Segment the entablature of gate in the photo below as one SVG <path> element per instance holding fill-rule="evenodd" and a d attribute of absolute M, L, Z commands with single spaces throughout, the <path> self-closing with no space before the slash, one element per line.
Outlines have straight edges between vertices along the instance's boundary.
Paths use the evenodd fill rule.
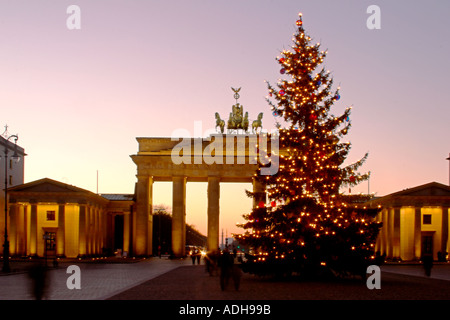
<path fill-rule="evenodd" d="M 138 150 L 138 155 L 171 155 L 173 151 L 180 149 L 180 154 L 187 150 L 191 156 L 205 155 L 204 154 L 209 146 L 214 148 L 211 154 L 216 155 L 244 157 L 255 157 L 257 154 L 257 143 L 263 144 L 270 148 L 270 140 L 266 141 L 266 136 L 258 134 L 213 134 L 207 138 L 171 137 L 136 137 L 139 145 Z"/>
<path fill-rule="evenodd" d="M 219 177 L 221 182 L 251 182 L 258 168 L 257 159 L 257 143 L 260 135 L 213 135 L 207 139 L 199 138 L 141 138 L 136 138 L 139 144 L 139 152 L 135 155 L 130 155 L 137 167 L 137 176 L 152 176 L 154 181 L 172 181 L 173 176 L 181 176 L 186 177 L 188 181 L 204 182 L 208 181 L 208 177 Z"/>
<path fill-rule="evenodd" d="M 259 166 L 255 164 L 182 164 L 176 164 L 172 162 L 170 157 L 137 156 L 131 156 L 138 168 L 137 173 L 138 176 L 152 176 L 154 181 L 172 181 L 174 176 L 182 176 L 187 178 L 187 182 L 207 182 L 209 177 L 219 177 L 221 182 L 251 182 Z"/>

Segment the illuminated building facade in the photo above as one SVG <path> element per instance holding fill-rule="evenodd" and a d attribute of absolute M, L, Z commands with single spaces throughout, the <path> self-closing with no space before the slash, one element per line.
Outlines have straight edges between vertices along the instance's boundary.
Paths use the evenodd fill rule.
<path fill-rule="evenodd" d="M 381 221 L 383 226 L 377 239 L 376 250 L 388 259 L 408 261 L 419 260 L 426 255 L 432 255 L 433 259 L 444 261 L 449 250 L 449 225 L 450 187 L 436 182 L 426 184 L 408 189 L 372 200 L 366 204 L 371 207 L 381 206 L 382 210 L 376 217 L 377 221 Z"/>
<path fill-rule="evenodd" d="M 131 220 L 134 204 L 133 195 L 106 195 L 102 196 L 80 188 L 45 178 L 8 189 L 9 199 L 9 230 L 10 252 L 11 256 L 51 256 L 72 258 L 76 257 L 95 256 L 110 253 L 119 248 L 124 252 L 129 252 L 132 225 Z"/>

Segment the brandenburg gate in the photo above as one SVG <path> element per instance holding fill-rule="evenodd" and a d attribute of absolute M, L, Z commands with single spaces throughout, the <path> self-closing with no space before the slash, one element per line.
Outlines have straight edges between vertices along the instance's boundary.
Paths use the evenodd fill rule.
<path fill-rule="evenodd" d="M 137 154 L 131 156 L 137 168 L 136 205 L 133 245 L 133 251 L 136 256 L 152 255 L 152 227 L 153 183 L 160 181 L 168 181 L 173 183 L 172 224 L 172 252 L 175 257 L 185 256 L 186 197 L 186 182 L 207 182 L 207 250 L 216 250 L 219 245 L 219 216 L 220 182 L 230 182 L 253 183 L 253 192 L 257 194 L 253 202 L 254 207 L 261 201 L 265 201 L 265 186 L 261 185 L 255 178 L 258 167 L 260 153 L 257 147 L 261 148 L 261 143 L 264 135 L 254 129 L 252 133 L 248 133 L 246 128 L 238 126 L 248 120 L 247 115 L 244 117 L 241 106 L 237 103 L 233 108 L 228 125 L 228 130 L 239 128 L 243 133 L 232 133 L 224 134 L 223 120 L 216 114 L 217 124 L 220 128 L 219 132 L 207 138 L 140 137 L 136 138 L 139 146 Z M 259 123 L 253 124 L 253 128 L 260 126 L 261 113 L 258 119 Z"/>

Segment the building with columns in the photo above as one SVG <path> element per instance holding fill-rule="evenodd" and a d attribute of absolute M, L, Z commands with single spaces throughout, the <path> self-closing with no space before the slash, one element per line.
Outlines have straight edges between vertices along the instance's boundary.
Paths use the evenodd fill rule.
<path fill-rule="evenodd" d="M 10 251 L 11 256 L 53 256 L 69 258 L 102 255 L 120 246 L 123 251 L 128 251 L 131 237 L 131 224 L 130 219 L 134 206 L 133 195 L 124 195 L 118 196 L 108 195 L 102 196 L 80 188 L 46 178 L 17 186 L 8 189 L 9 201 L 9 218 L 8 216 Z M 116 224 L 121 225 L 119 231 Z"/>
<path fill-rule="evenodd" d="M 404 261 L 419 260 L 425 255 L 432 255 L 434 260 L 445 260 L 443 253 L 448 253 L 450 248 L 449 235 L 449 227 L 450 187 L 434 182 L 397 192 L 369 201 L 365 206 L 374 207 L 381 207 L 381 211 L 375 219 L 382 222 L 383 226 L 376 242 L 376 250 L 382 255 L 386 255 L 386 259 L 400 259 Z"/>

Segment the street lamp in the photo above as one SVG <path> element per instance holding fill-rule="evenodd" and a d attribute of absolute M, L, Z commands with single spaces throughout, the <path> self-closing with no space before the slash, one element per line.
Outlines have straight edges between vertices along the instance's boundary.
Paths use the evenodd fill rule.
<path fill-rule="evenodd" d="M 18 135 L 8 135 L 7 130 L 7 125 L 5 131 L 2 135 L 2 142 L 4 145 L 5 176 L 5 187 L 4 191 L 5 195 L 4 204 L 5 229 L 4 235 L 3 254 L 3 266 L 2 271 L 8 273 L 6 272 L 10 272 L 9 257 L 9 245 L 7 229 L 7 214 L 8 202 L 7 198 L 8 180 L 8 146 L 9 140 L 14 139 L 14 152 L 11 158 L 13 161 L 18 162 L 20 161 L 20 157 L 17 153 L 17 145 Z"/>

